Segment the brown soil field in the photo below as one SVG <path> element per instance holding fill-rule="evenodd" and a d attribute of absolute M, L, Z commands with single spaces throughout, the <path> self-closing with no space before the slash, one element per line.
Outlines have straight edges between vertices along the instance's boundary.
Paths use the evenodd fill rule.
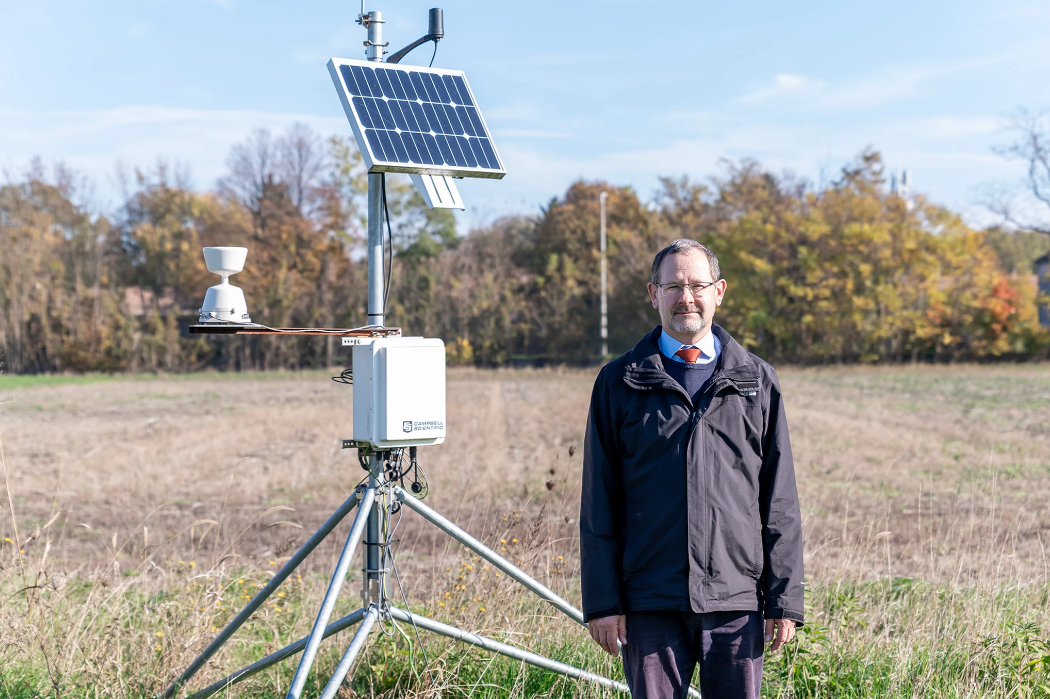
<path fill-rule="evenodd" d="M 13 509 L 0 522 L 2 537 L 12 537 L 16 521 L 27 559 L 37 560 L 47 546 L 47 570 L 70 572 L 107 568 L 115 575 L 145 563 L 150 570 L 183 559 L 209 567 L 221 561 L 265 566 L 288 555 L 350 492 L 363 475 L 353 451 L 340 449 L 340 438 L 350 437 L 352 390 L 315 371 L 309 374 L 205 375 L 72 381 L 0 381 L 0 430 Z M 964 583 L 977 579 L 1046 579 L 1050 524 L 1050 366 L 999 366 L 782 369 L 805 530 L 807 578 L 905 576 Z M 541 542 L 570 553 L 575 541 L 583 428 L 594 370 L 450 370 L 448 380 L 448 438 L 444 445 L 419 450 L 432 492 L 426 502 L 477 534 L 488 534 L 524 517 L 531 532 L 529 552 L 538 556 Z M 409 515 L 402 530 L 403 557 L 419 561 L 446 549 L 442 538 Z M 342 539 L 338 533 L 310 559 L 311 568 L 329 569 Z"/>

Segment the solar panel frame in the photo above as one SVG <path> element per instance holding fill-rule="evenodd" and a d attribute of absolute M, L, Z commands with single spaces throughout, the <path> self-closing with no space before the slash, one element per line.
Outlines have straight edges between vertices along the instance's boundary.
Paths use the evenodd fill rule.
<path fill-rule="evenodd" d="M 335 58 L 327 65 L 368 171 L 499 179 L 506 175 L 502 161 L 463 71 Z M 490 167 L 493 160 L 499 167 Z"/>

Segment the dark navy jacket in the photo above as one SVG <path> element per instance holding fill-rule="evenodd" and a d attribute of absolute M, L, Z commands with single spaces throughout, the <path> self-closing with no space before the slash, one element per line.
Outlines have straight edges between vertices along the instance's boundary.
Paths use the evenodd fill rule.
<path fill-rule="evenodd" d="M 717 370 L 695 403 L 666 372 L 658 345 L 659 325 L 628 353 L 604 366 L 594 384 L 586 432 L 580 525 L 583 611 L 587 620 L 629 611 L 680 610 L 700 613 L 718 611 L 763 611 L 766 618 L 786 618 L 803 623 L 803 545 L 800 511 L 783 401 L 777 376 L 771 365 L 748 352 L 717 324 L 711 328 L 723 345 Z"/>

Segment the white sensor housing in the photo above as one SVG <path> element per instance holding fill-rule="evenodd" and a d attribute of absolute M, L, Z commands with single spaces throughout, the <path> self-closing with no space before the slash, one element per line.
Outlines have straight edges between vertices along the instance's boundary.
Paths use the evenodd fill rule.
<path fill-rule="evenodd" d="M 445 351 L 443 340 L 414 337 L 390 337 L 376 339 L 353 346 L 353 439 L 381 449 L 440 444 L 446 436 Z"/>
<path fill-rule="evenodd" d="M 220 276 L 222 280 L 220 284 L 211 287 L 207 290 L 204 302 L 200 310 L 199 323 L 218 322 L 251 323 L 243 291 L 228 282 L 228 277 L 243 270 L 248 250 L 243 247 L 204 247 L 203 252 L 208 270 Z"/>

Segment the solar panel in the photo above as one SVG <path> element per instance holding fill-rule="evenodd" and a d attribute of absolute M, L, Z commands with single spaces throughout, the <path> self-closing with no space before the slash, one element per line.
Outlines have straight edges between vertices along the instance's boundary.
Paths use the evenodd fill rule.
<path fill-rule="evenodd" d="M 395 172 L 462 177 L 503 178 L 506 174 L 489 132 L 462 71 L 332 58 L 327 65 L 369 172 Z"/>

